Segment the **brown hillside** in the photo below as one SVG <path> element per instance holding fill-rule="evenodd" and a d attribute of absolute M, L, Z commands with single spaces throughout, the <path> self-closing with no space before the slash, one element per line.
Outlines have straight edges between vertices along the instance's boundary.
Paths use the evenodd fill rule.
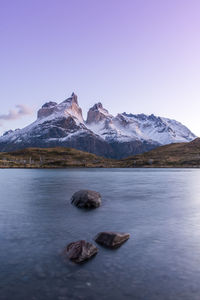
<path fill-rule="evenodd" d="M 85 152 L 70 148 L 56 147 L 58 148 L 29 148 L 22 150 L 4 153 L 0 153 L 0 167 L 3 168 L 53 168 L 76 167 L 114 167 L 120 163 L 111 159 L 107 159 L 103 157 L 100 157 L 90 153 Z"/>
<path fill-rule="evenodd" d="M 123 160 L 124 167 L 200 167 L 200 138 L 198 138 L 188 143 L 179 143 L 162 146 L 157 148 L 153 150 L 142 154 L 129 157 Z"/>

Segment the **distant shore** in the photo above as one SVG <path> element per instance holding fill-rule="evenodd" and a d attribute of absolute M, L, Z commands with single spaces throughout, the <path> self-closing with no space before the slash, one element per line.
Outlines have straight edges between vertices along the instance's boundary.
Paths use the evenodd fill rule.
<path fill-rule="evenodd" d="M 90 153 L 70 148 L 59 147 L 53 148 L 30 148 L 9 152 L 0 152 L 0 168 L 3 169 L 9 168 L 44 169 L 71 168 L 200 168 L 200 138 L 198 138 L 189 143 L 179 143 L 162 146 L 148 152 L 117 160 L 117 159 L 106 158 Z"/>

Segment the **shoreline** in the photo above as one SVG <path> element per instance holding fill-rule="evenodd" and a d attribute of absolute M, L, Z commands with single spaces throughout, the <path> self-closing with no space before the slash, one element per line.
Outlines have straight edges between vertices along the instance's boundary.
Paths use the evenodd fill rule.
<path fill-rule="evenodd" d="M 90 166 L 86 167 L 80 166 L 73 166 L 59 167 L 61 166 L 55 167 L 35 167 L 37 166 L 29 167 L 31 166 L 27 167 L 21 166 L 23 167 L 18 166 L 6 167 L 8 166 L 2 167 L 4 166 L 0 166 L 0 170 L 7 169 L 46 169 L 50 170 L 51 168 L 52 170 L 59 169 L 200 169 L 200 166 L 160 166 L 146 166 L 132 167 L 124 166 L 126 167 L 120 166 L 116 166 L 112 167 L 108 166 L 109 167 Z"/>

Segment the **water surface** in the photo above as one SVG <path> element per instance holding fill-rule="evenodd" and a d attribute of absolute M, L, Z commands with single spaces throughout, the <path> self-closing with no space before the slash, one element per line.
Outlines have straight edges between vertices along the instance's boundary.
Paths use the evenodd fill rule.
<path fill-rule="evenodd" d="M 200 170 L 196 169 L 76 169 L 54 170 L 9 170 L 0 170 L 0 299 L 17 300 L 30 299 L 34 300 L 47 299 L 53 300 L 76 299 L 94 300 L 143 299 L 200 299 Z M 93 242 L 93 237 L 99 232 L 105 230 L 129 232 L 132 236 L 122 247 L 116 250 L 109 250 L 98 246 L 99 252 L 95 258 L 81 266 L 63 260 L 61 253 L 64 247 L 72 241 L 83 239 Z M 70 204 L 70 196 L 79 189 L 92 189 L 98 191 L 102 194 L 103 204 L 100 208 L 90 211 L 81 211 Z"/>

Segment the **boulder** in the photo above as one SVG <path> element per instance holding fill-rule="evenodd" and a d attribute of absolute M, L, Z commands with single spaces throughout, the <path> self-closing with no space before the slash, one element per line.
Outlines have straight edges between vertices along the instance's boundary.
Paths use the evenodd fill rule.
<path fill-rule="evenodd" d="M 97 191 L 85 190 L 80 190 L 73 195 L 71 199 L 71 203 L 73 204 L 79 208 L 96 208 L 100 206 L 101 204 L 101 197 L 100 193 L 96 192 Z"/>
<path fill-rule="evenodd" d="M 119 247 L 126 241 L 130 238 L 130 234 L 128 233 L 110 232 L 99 232 L 95 238 L 95 241 L 100 244 L 107 247 L 111 248 L 115 248 Z"/>
<path fill-rule="evenodd" d="M 80 241 L 73 242 L 67 245 L 68 246 L 64 249 L 63 254 L 69 258 L 71 260 L 76 263 L 80 263 L 84 262 L 88 260 L 93 256 L 97 254 L 98 250 L 96 246 L 84 240 L 80 240 Z"/>

